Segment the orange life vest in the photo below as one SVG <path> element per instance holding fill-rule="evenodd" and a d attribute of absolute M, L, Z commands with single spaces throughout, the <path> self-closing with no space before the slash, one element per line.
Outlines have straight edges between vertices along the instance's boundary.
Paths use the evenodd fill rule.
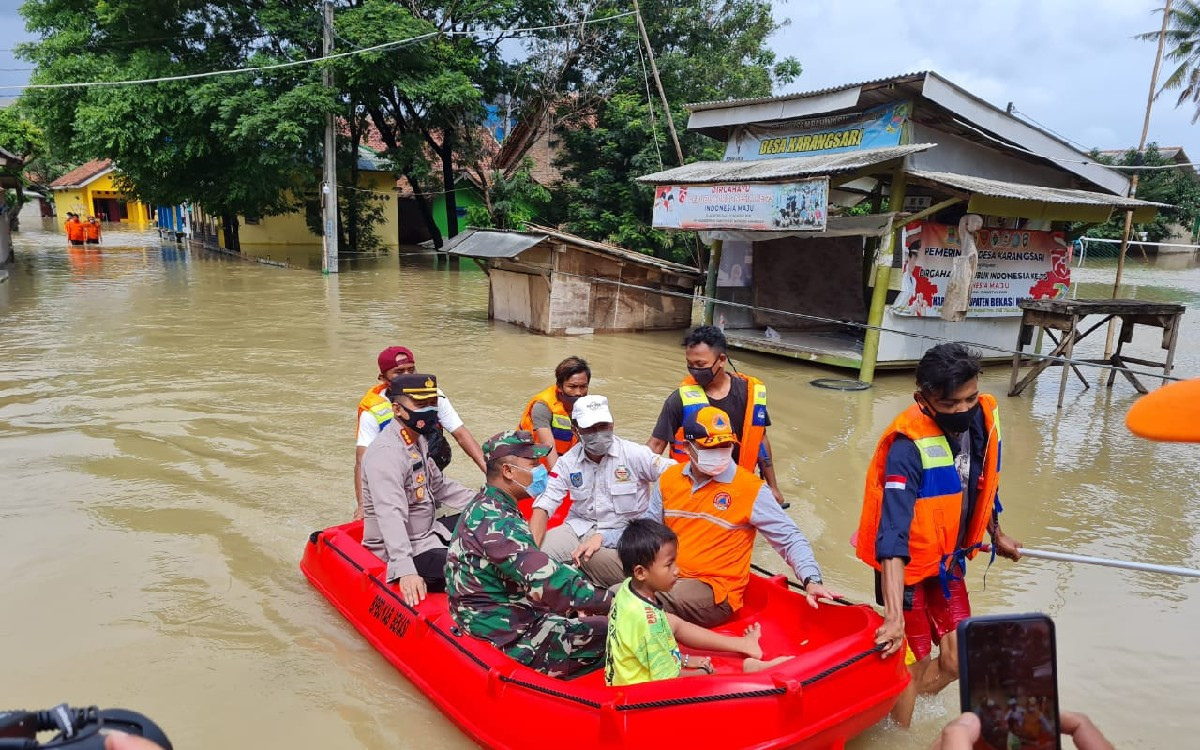
<path fill-rule="evenodd" d="M 388 387 L 388 383 L 380 383 L 368 390 L 359 402 L 355 422 L 356 433 L 363 411 L 370 411 L 376 420 L 381 430 L 393 419 L 393 412 L 392 405 L 383 393 Z"/>
<path fill-rule="evenodd" d="M 69 241 L 83 241 L 86 237 L 86 231 L 81 222 L 72 219 L 65 222 L 65 232 Z"/>
<path fill-rule="evenodd" d="M 767 398 L 765 384 L 753 376 L 731 372 L 729 376 L 743 379 L 747 384 L 747 402 L 743 424 L 737 432 L 739 440 L 738 465 L 750 472 L 754 472 L 758 463 L 759 455 L 765 434 L 767 413 Z M 671 448 L 671 457 L 684 464 L 689 461 L 682 425 L 687 423 L 698 410 L 709 405 L 708 396 L 691 375 L 682 380 L 679 390 L 683 411 L 681 426 L 677 428 Z"/>
<path fill-rule="evenodd" d="M 739 466 L 732 481 L 728 483 L 711 480 L 693 492 L 692 480 L 684 474 L 685 464 L 674 464 L 659 477 L 659 487 L 662 497 L 664 522 L 679 538 L 676 560 L 681 576 L 701 581 L 713 588 L 715 604 L 727 601 L 735 611 L 742 606 L 744 592 L 749 580 L 750 567 L 756 531 L 751 522 L 753 506 L 764 481 Z"/>
<path fill-rule="evenodd" d="M 92 223 L 90 222 L 84 225 L 86 239 L 91 240 L 99 240 L 100 236 L 100 227 L 98 223 Z"/>
<path fill-rule="evenodd" d="M 540 401 L 545 403 L 549 406 L 551 413 L 551 431 L 554 441 L 555 450 L 559 456 L 564 455 L 578 441 L 573 429 L 570 416 L 567 412 L 565 407 L 558 398 L 556 385 L 552 385 L 533 397 L 526 406 L 519 424 L 518 429 L 533 432 L 532 409 Z"/>
<path fill-rule="evenodd" d="M 913 441 L 921 455 L 922 475 L 909 534 L 909 562 L 905 568 L 904 584 L 911 585 L 934 576 L 954 576 L 953 564 L 956 560 L 962 565 L 977 553 L 993 511 L 999 484 L 1001 449 L 1001 436 L 996 399 L 990 395 L 982 393 L 979 398 L 988 436 L 973 514 L 968 519 L 962 546 L 958 545 L 964 491 L 947 438 L 936 422 L 913 404 L 893 421 L 880 440 L 868 471 L 863 505 L 857 534 L 856 553 L 859 558 L 876 569 L 881 570 L 875 547 L 882 511 L 887 453 L 898 435 L 903 435 Z"/>

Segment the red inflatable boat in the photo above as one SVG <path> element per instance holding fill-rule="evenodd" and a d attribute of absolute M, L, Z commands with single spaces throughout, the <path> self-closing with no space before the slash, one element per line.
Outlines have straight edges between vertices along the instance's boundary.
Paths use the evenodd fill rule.
<path fill-rule="evenodd" d="M 300 567 L 309 580 L 374 646 L 467 734 L 485 747 L 521 750 L 570 747 L 574 750 L 589 748 L 837 748 L 885 716 L 909 680 L 901 658 L 880 659 L 872 639 L 882 619 L 870 607 L 823 604 L 816 611 L 788 586 L 785 578 L 752 576 L 739 618 L 718 630 L 739 635 L 750 622 L 760 622 L 765 658 L 791 653 L 796 657 L 761 673 L 741 674 L 739 660 L 713 654 L 718 674 L 609 688 L 600 670 L 570 681 L 551 678 L 518 664 L 486 642 L 462 633 L 450 616 L 445 594 L 432 595 L 414 609 L 404 603 L 396 587 L 383 582 L 385 564 L 361 546 L 362 522 L 355 522 L 311 534 Z"/>

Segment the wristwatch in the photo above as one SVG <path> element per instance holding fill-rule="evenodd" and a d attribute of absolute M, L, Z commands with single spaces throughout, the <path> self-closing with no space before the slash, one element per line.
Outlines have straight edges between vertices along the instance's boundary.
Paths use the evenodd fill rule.
<path fill-rule="evenodd" d="M 810 584 L 816 583 L 817 584 L 822 584 L 823 582 L 819 575 L 817 576 L 809 576 L 804 578 L 802 582 L 802 588 L 806 591 Z"/>

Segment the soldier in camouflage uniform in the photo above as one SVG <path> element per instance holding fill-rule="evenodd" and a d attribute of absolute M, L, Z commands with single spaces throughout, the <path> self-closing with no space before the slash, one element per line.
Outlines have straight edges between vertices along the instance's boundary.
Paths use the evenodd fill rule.
<path fill-rule="evenodd" d="M 489 641 L 518 662 L 554 677 L 570 677 L 598 667 L 604 658 L 610 596 L 608 590 L 595 588 L 577 569 L 552 560 L 535 545 L 529 526 L 518 510 L 517 500 L 539 494 L 545 488 L 546 469 L 537 461 L 549 451 L 527 431 L 508 431 L 492 437 L 483 447 L 487 462 L 487 485 L 471 500 L 463 512 L 450 544 L 446 566 L 446 582 L 452 616 L 468 634 Z"/>

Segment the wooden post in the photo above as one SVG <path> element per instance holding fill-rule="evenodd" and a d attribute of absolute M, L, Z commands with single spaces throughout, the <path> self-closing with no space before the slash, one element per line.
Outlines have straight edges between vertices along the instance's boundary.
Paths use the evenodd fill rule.
<path fill-rule="evenodd" d="M 704 306 L 703 324 L 713 325 L 718 272 L 723 248 L 723 241 L 718 239 L 713 241 L 711 249 L 709 263 L 706 276 L 705 293 L 706 300 Z"/>
<path fill-rule="evenodd" d="M 887 259 L 886 263 L 877 265 L 875 272 L 875 279 L 868 319 L 868 325 L 877 327 L 882 325 L 892 267 L 892 259 Z M 867 328 L 864 337 L 863 351 L 858 380 L 867 383 L 873 382 L 878 354 L 880 331 L 875 328 Z M 906 175 L 902 168 L 898 168 L 893 175 L 889 200 L 889 211 L 897 213 L 902 209 L 906 192 Z M 901 223 L 893 229 L 891 248 L 893 256 L 903 240 L 904 224 Z"/>
<path fill-rule="evenodd" d="M 647 52 L 653 77 L 663 105 L 668 126 L 678 161 L 680 165 L 684 165 L 684 158 L 680 143 L 674 125 L 673 118 L 665 92 L 663 88 L 657 67 L 655 57 L 640 11 L 638 0 L 632 0 L 638 27 Z"/>
<path fill-rule="evenodd" d="M 1171 10 L 1172 0 L 1167 0 L 1163 9 L 1163 21 L 1159 36 L 1155 62 L 1153 68 L 1141 136 L 1138 149 L 1139 157 L 1144 150 L 1147 138 L 1152 105 L 1156 94 L 1157 82 Z M 1126 212 L 1122 239 L 1118 259 L 1118 265 L 1114 282 L 1112 298 L 1117 299 L 1120 294 L 1120 287 L 1132 224 L 1133 210 L 1129 208 Z M 1117 322 L 1115 318 L 1109 322 L 1104 353 L 1104 360 L 1111 356 Z M 1135 198 L 1140 173 L 1135 171 L 1130 181 L 1129 198 Z"/>
<path fill-rule="evenodd" d="M 322 186 L 324 238 L 323 269 L 324 274 L 339 272 L 338 251 L 338 201 L 337 196 L 335 114 L 331 111 L 326 114 L 326 124 L 324 140 L 324 181 Z M 331 54 L 333 50 L 333 5 L 331 0 L 323 0 L 323 57 Z M 327 89 L 333 89 L 333 70 L 327 67 L 322 72 L 323 85 Z"/>

